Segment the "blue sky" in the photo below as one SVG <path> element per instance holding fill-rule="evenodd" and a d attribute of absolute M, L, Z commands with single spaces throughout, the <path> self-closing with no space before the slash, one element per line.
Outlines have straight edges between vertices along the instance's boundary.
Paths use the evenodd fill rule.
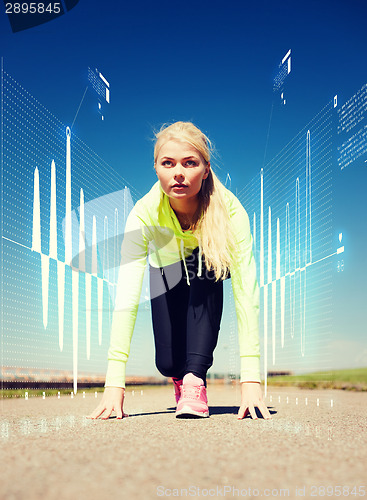
<path fill-rule="evenodd" d="M 257 174 L 263 165 L 273 98 L 272 81 L 277 65 L 288 50 L 292 49 L 292 69 L 285 88 L 287 106 L 276 106 L 272 116 L 265 164 L 337 94 L 342 102 L 350 97 L 366 82 L 367 31 L 365 25 L 367 6 L 364 0 L 286 1 L 188 1 L 179 3 L 164 1 L 112 2 L 81 0 L 74 9 L 56 20 L 22 32 L 12 33 L 4 10 L 0 14 L 0 54 L 4 59 L 4 69 L 67 125 L 72 123 L 86 87 L 88 66 L 97 67 L 111 83 L 111 103 L 106 110 L 105 122 L 101 122 L 96 113 L 96 96 L 88 90 L 74 125 L 74 132 L 138 190 L 143 196 L 156 180 L 152 160 L 152 135 L 163 123 L 178 120 L 192 120 L 213 140 L 217 151 L 217 171 L 224 181 L 227 172 L 231 173 L 233 191 L 239 190 Z M 335 215 L 349 243 L 348 272 L 343 277 L 347 294 L 336 298 L 344 306 L 335 335 L 339 342 L 353 342 L 351 353 L 365 350 L 365 321 L 366 285 L 365 250 L 367 243 L 365 190 L 367 186 L 366 169 L 352 170 L 353 166 L 336 188 L 342 191 L 342 204 L 338 202 Z M 367 364 L 366 353 L 359 364 Z"/>
<path fill-rule="evenodd" d="M 145 168 L 151 161 L 152 144 L 149 140 L 153 130 L 165 122 L 179 119 L 192 120 L 205 130 L 215 142 L 224 168 L 231 169 L 234 183 L 241 185 L 256 173 L 263 160 L 272 98 L 272 80 L 275 68 L 290 47 L 293 53 L 292 70 L 287 87 L 287 103 L 281 118 L 281 130 L 277 129 L 277 115 L 269 137 L 268 158 L 272 156 L 337 93 L 353 94 L 365 81 L 366 72 L 364 61 L 367 38 L 364 22 L 367 14 L 367 7 L 363 1 L 251 2 L 188 1 L 180 4 L 164 1 L 157 3 L 145 1 L 124 3 L 80 0 L 79 4 L 67 14 L 53 21 L 34 28 L 13 34 L 5 14 L 0 15 L 1 50 L 5 68 L 48 108 L 65 123 L 72 122 L 86 86 L 86 71 L 88 66 L 96 66 L 111 81 L 111 103 L 104 124 L 92 119 L 94 100 L 93 93 L 89 90 L 74 127 L 75 132 L 109 163 L 129 178 L 129 165 L 145 173 L 134 181 L 137 188 L 143 195 L 149 188 L 155 175 Z"/>

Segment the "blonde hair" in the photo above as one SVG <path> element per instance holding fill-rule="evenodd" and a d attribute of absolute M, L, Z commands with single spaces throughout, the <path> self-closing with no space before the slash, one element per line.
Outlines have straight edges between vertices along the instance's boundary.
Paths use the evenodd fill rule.
<path fill-rule="evenodd" d="M 208 178 L 203 179 L 201 188 L 199 192 L 199 207 L 190 229 L 198 239 L 207 269 L 212 269 L 217 280 L 226 278 L 236 256 L 236 245 L 229 214 L 225 201 L 226 189 L 210 167 Z M 179 121 L 169 125 L 164 125 L 156 135 L 156 141 L 154 151 L 154 165 L 156 165 L 159 151 L 163 144 L 171 140 L 177 140 L 189 143 L 198 150 L 207 164 L 210 160 L 212 145 L 207 136 L 191 122 L 183 122 Z"/>

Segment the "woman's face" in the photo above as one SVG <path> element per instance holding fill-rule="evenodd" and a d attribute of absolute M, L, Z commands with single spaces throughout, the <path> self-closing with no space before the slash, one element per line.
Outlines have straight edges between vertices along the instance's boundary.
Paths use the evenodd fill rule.
<path fill-rule="evenodd" d="M 175 140 L 170 140 L 165 143 L 160 148 L 155 166 L 158 178 L 161 184 L 163 190 L 169 197 L 177 199 L 195 199 L 201 188 L 202 182 L 209 175 L 210 167 L 210 163 L 206 163 L 200 152 L 194 147 L 188 143 Z"/>

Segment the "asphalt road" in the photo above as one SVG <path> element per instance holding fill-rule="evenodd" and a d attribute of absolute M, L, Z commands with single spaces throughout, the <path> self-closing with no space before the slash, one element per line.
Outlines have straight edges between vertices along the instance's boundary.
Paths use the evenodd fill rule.
<path fill-rule="evenodd" d="M 0 500 L 62 500 L 66 499 L 91 500 L 111 497 L 115 499 L 195 498 L 207 497 L 218 498 L 359 498 L 366 495 L 367 463 L 367 393 L 354 393 L 339 391 L 314 391 L 289 388 L 268 388 L 266 399 L 272 420 L 246 418 L 240 421 L 235 417 L 240 401 L 240 387 L 222 386 L 208 386 L 210 419 L 175 419 L 173 385 L 136 391 L 126 390 L 124 410 L 131 416 L 125 419 L 91 420 L 85 418 L 96 406 L 102 395 L 86 394 L 84 399 L 82 391 L 72 398 L 70 396 L 0 400 Z"/>

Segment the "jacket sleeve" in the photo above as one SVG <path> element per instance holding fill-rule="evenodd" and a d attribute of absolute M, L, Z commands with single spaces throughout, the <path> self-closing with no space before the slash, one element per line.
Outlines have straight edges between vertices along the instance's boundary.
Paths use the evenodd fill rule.
<path fill-rule="evenodd" d="M 230 213 L 232 225 L 234 231 L 237 244 L 238 254 L 237 261 L 231 270 L 232 286 L 234 296 L 238 328 L 240 357 L 241 361 L 241 382 L 250 381 L 261 382 L 260 375 L 260 356 L 259 333 L 259 289 L 256 276 L 256 266 L 252 248 L 253 243 L 248 215 L 238 199 L 234 197 L 232 201 Z"/>
<path fill-rule="evenodd" d="M 144 231 L 144 224 L 137 214 L 136 204 L 128 216 L 126 223 L 123 241 L 121 247 L 121 256 L 117 287 L 115 304 L 112 321 L 110 337 L 110 344 L 108 352 L 108 363 L 105 386 L 125 387 L 125 373 L 126 363 L 129 355 L 131 340 L 136 320 L 145 269 L 147 261 L 148 244 Z"/>

